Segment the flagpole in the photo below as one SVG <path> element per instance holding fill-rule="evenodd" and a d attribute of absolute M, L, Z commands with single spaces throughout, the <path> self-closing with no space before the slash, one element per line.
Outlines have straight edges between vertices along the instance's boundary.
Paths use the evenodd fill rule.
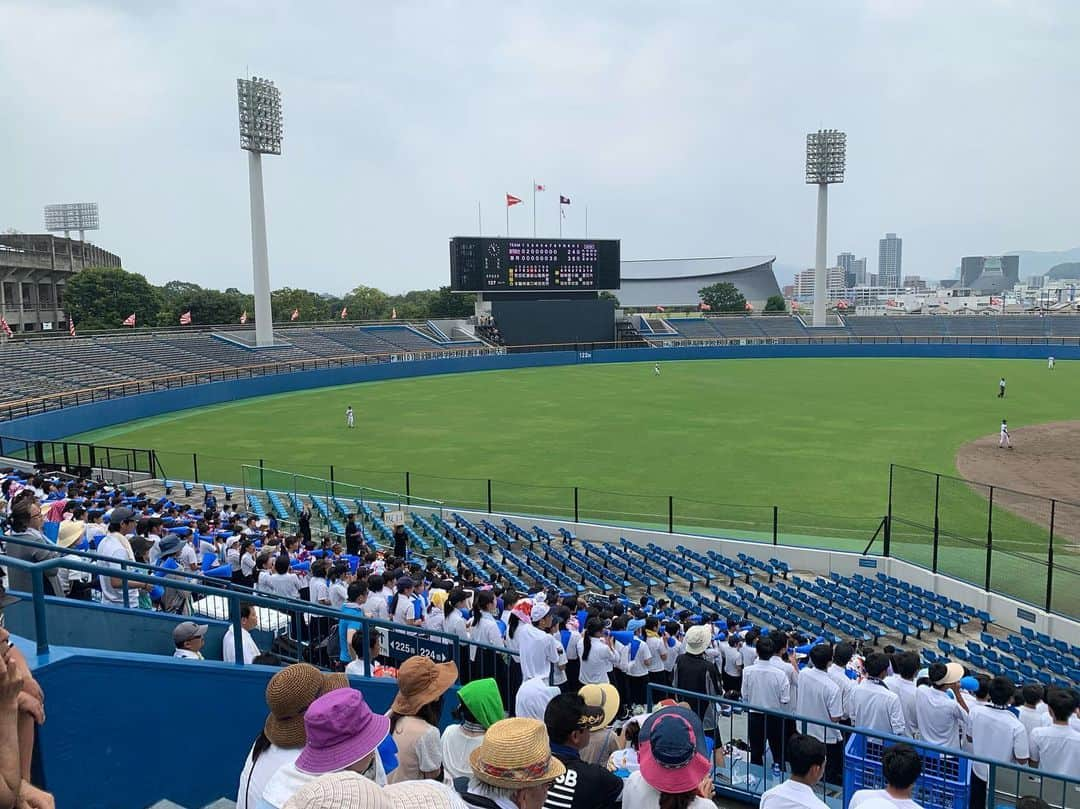
<path fill-rule="evenodd" d="M 506 236 L 508 237 L 510 236 L 509 219 L 509 215 L 510 205 L 507 199 L 506 206 Z"/>
<path fill-rule="evenodd" d="M 481 207 L 481 203 L 478 199 L 477 207 L 478 219 L 478 235 L 482 236 L 482 220 Z"/>
<path fill-rule="evenodd" d="M 586 204 L 585 209 L 585 238 L 588 238 L 588 207 Z"/>
<path fill-rule="evenodd" d="M 563 208 L 561 200 L 561 196 L 560 195 L 559 214 L 559 237 L 562 238 L 562 230 L 563 212 Z"/>
<path fill-rule="evenodd" d="M 533 237 L 536 238 L 536 189 L 536 183 L 534 178 L 532 181 L 532 196 L 533 228 Z"/>

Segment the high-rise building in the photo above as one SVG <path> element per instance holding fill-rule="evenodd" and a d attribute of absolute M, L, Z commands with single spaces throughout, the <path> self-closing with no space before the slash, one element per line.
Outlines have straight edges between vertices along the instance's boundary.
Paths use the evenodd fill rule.
<path fill-rule="evenodd" d="M 845 286 L 849 288 L 855 286 L 855 278 L 853 266 L 855 259 L 855 254 L 848 252 L 838 254 L 836 265 L 844 272 Z"/>
<path fill-rule="evenodd" d="M 814 299 L 815 294 L 815 270 L 811 268 L 795 274 L 794 290 L 796 297 L 806 300 Z M 838 300 L 845 297 L 845 283 L 844 272 L 840 267 L 827 268 L 827 300 Z"/>
<path fill-rule="evenodd" d="M 868 260 L 864 257 L 854 261 L 852 265 L 852 269 L 854 273 L 856 285 L 864 285 L 868 283 L 866 266 Z"/>
<path fill-rule="evenodd" d="M 895 287 L 900 287 L 902 276 L 902 240 L 894 233 L 887 233 L 883 239 L 879 240 L 878 278 L 880 286 Z"/>

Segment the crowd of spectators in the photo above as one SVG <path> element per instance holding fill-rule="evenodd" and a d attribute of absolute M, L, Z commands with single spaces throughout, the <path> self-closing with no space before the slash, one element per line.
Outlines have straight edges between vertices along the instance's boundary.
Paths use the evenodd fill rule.
<path fill-rule="evenodd" d="M 151 564 L 160 584 L 55 569 L 45 578 L 46 594 L 98 600 L 121 608 L 162 610 L 191 618 L 195 607 L 190 593 L 174 585 L 181 571 L 253 588 L 254 593 L 283 599 L 291 642 L 331 675 L 305 663 L 278 672 L 267 689 L 269 716 L 240 778 L 240 807 L 319 806 L 321 790 L 381 788 L 379 800 L 396 800 L 394 790 L 419 781 L 444 783 L 446 805 L 575 807 L 616 805 L 686 809 L 710 798 L 712 764 L 720 764 L 734 739 L 722 739 L 722 716 L 746 712 L 746 762 L 792 776 L 784 789 L 766 794 L 770 802 L 793 802 L 815 783 L 842 784 L 844 729 L 810 723 L 797 735 L 794 715 L 963 750 L 1008 764 L 1031 764 L 1053 773 L 1080 773 L 1080 718 L 1076 691 L 1028 684 L 1019 689 L 1006 678 L 970 673 L 954 663 L 923 666 L 916 651 L 868 649 L 744 624 L 740 618 L 675 611 L 663 598 L 585 597 L 541 590 L 527 594 L 479 577 L 472 566 L 410 556 L 403 531 L 396 531 L 393 550 L 371 547 L 358 527 L 344 546 L 334 538 L 312 539 L 310 514 L 293 534 L 210 496 L 197 507 L 95 483 L 7 479 L 2 488 L 10 523 L 6 553 L 31 562 L 55 558 L 76 547 L 94 550 L 113 568 L 136 560 Z M 397 677 L 398 695 L 386 716 L 372 714 L 361 692 L 348 688 L 348 676 Z M 208 626 L 186 619 L 172 629 L 176 658 L 202 659 Z M 244 603 L 239 613 L 243 662 L 275 662 L 257 645 L 258 610 Z M 19 745 L 44 716 L 42 695 L 28 691 L 24 674 L 18 714 Z M 646 709 L 649 683 L 700 695 L 650 714 Z M 986 767 L 974 766 L 971 809 L 985 806 Z M 393 626 L 429 642 L 424 656 L 393 641 Z M 444 697 L 458 682 L 456 723 L 441 731 Z M 11 567 L 12 589 L 31 590 L 25 571 Z M 223 643 L 223 658 L 233 663 L 236 645 L 230 625 Z M 337 617 L 306 612 L 297 602 L 339 611 Z M 44 533 L 47 523 L 56 523 L 55 540 Z"/>

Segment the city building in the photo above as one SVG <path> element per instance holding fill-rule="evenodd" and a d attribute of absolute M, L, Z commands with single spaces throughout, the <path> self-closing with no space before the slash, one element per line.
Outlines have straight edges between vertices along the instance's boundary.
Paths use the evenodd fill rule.
<path fill-rule="evenodd" d="M 80 270 L 91 267 L 121 267 L 121 258 L 91 243 L 47 234 L 0 234 L 0 311 L 14 332 L 50 331 L 66 326 L 67 316 L 63 310 L 63 295 L 67 279 Z"/>
<path fill-rule="evenodd" d="M 855 278 L 855 282 L 852 286 L 865 284 L 868 283 L 867 276 L 867 260 L 865 256 L 856 260 L 852 264 L 852 268 Z"/>
<path fill-rule="evenodd" d="M 904 276 L 903 283 L 903 288 L 914 291 L 926 291 L 929 287 L 927 281 L 920 276 L 916 275 Z"/>
<path fill-rule="evenodd" d="M 813 300 L 815 292 L 815 269 L 809 268 L 796 274 L 794 286 L 796 299 L 804 300 Z M 845 272 L 841 267 L 828 268 L 826 279 L 828 300 L 839 300 L 845 298 Z"/>
<path fill-rule="evenodd" d="M 837 257 L 837 266 L 844 271 L 845 277 L 845 286 L 850 287 L 854 286 L 856 282 L 854 269 L 855 255 L 849 252 L 842 252 Z"/>
<path fill-rule="evenodd" d="M 1012 289 L 1019 281 L 1019 256 L 972 256 L 962 257 L 959 286 L 970 289 L 981 294 L 996 294 Z"/>
<path fill-rule="evenodd" d="M 887 233 L 883 239 L 879 240 L 878 281 L 881 286 L 897 288 L 901 287 L 902 271 L 902 240 L 894 233 Z"/>

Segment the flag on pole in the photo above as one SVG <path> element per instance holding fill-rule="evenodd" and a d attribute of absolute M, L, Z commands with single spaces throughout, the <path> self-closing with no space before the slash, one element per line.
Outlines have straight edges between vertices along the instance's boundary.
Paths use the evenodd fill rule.
<path fill-rule="evenodd" d="M 13 336 L 13 331 L 6 320 L 6 317 L 0 317 L 0 328 L 7 337 L 10 338 Z"/>
<path fill-rule="evenodd" d="M 666 311 L 664 307 L 660 305 L 656 305 L 656 310 L 659 312 L 664 312 Z"/>
<path fill-rule="evenodd" d="M 347 313 L 347 307 L 343 307 L 340 314 L 340 319 L 346 319 Z"/>
<path fill-rule="evenodd" d="M 298 308 L 293 310 L 293 311 L 290 317 L 290 321 L 295 321 L 299 319 L 300 314 Z"/>
<path fill-rule="evenodd" d="M 569 197 L 560 195 L 560 205 L 570 205 L 571 201 Z"/>
<path fill-rule="evenodd" d="M 68 329 L 70 337 L 76 337 L 76 328 L 73 319 L 69 318 L 69 329 Z"/>
<path fill-rule="evenodd" d="M 518 204 L 522 204 L 522 200 L 506 192 L 506 205 L 508 208 Z"/>
<path fill-rule="evenodd" d="M 546 190 L 546 189 L 545 185 L 541 184 L 535 183 L 535 191 L 542 192 Z"/>
<path fill-rule="evenodd" d="M 744 307 L 746 311 L 753 311 L 753 307 L 751 303 L 748 301 L 745 302 L 745 307 Z"/>
<path fill-rule="evenodd" d="M 560 206 L 560 215 L 564 220 L 566 216 L 565 209 Z"/>
<path fill-rule="evenodd" d="M 701 302 L 699 305 L 699 309 L 702 311 L 711 311 L 711 306 L 705 302 Z"/>
<path fill-rule="evenodd" d="M 392 310 L 391 319 L 397 319 L 397 315 L 396 308 L 395 306 Z"/>
<path fill-rule="evenodd" d="M 246 324 L 248 319 L 248 315 L 246 310 L 245 309 L 239 319 L 240 324 Z"/>
<path fill-rule="evenodd" d="M 123 321 L 122 325 L 129 327 L 135 327 L 136 323 L 136 317 L 135 313 L 133 313 Z"/>
<path fill-rule="evenodd" d="M 179 321 L 180 325 L 190 325 L 192 322 L 192 316 L 190 310 L 185 312 L 180 316 Z"/>

